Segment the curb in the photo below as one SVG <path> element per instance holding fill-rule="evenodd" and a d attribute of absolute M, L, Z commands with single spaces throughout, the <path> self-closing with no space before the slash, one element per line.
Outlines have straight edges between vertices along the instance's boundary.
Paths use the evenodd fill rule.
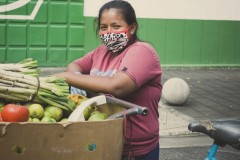
<path fill-rule="evenodd" d="M 159 117 L 160 131 L 159 130 L 160 137 L 179 136 L 189 136 L 194 135 L 196 134 L 188 130 L 188 126 L 191 120 L 192 122 L 193 118 L 189 116 L 183 114 L 171 107 L 165 104 L 161 101 L 160 100 L 158 109 L 159 113 Z"/>

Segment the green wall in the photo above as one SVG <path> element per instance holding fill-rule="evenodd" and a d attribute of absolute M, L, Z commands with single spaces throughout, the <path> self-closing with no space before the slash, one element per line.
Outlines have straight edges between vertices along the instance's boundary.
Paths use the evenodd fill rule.
<path fill-rule="evenodd" d="M 158 52 L 162 65 L 167 66 L 236 66 L 240 66 L 240 21 L 230 21 L 196 20 L 187 20 L 165 19 L 138 19 L 139 23 L 139 35 L 140 39 L 148 42 L 152 44 Z M 86 25 L 85 46 L 86 52 L 91 50 L 96 47 L 99 43 L 99 41 L 96 37 L 93 28 L 93 22 L 94 18 L 90 17 L 85 18 Z"/>
<path fill-rule="evenodd" d="M 69 1 L 55 0 L 44 0 L 44 1 L 37 14 L 34 20 L 0 20 L 0 63 L 7 63 L 18 62 L 28 57 L 31 57 L 38 60 L 40 66 L 65 66 L 73 60 L 83 55 L 84 53 L 84 27 L 83 4 L 83 0 L 73 0 Z M 29 15 L 33 9 L 36 4 L 36 0 L 29 4 L 16 10 L 9 12 L 4 13 L 6 14 L 25 15 Z"/>
<path fill-rule="evenodd" d="M 101 43 L 98 37 L 95 33 L 94 26 L 94 17 L 83 17 L 83 10 L 84 4 L 83 0 L 70 0 L 66 1 L 60 0 L 45 0 L 39 10 L 34 20 L 0 20 L 0 63 L 7 63 L 18 62 L 26 58 L 31 57 L 38 60 L 40 66 L 45 66 L 56 67 L 65 66 L 75 59 L 80 57 L 95 48 Z M 139 18 L 139 38 L 150 43 L 154 46 L 158 53 L 163 66 L 209 66 L 240 66 L 240 21 L 197 20 L 158 19 L 149 19 Z M 4 14 L 17 14 L 22 15 L 31 13 L 38 0 L 33 0 L 27 5 L 19 9 L 9 12 Z M 1 5 L 11 1 L 0 2 Z"/>

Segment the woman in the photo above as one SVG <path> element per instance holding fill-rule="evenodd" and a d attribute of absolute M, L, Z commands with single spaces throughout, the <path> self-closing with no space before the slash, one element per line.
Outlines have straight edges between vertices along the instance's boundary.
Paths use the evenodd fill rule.
<path fill-rule="evenodd" d="M 162 87 L 161 84 L 161 75 L 162 73 L 158 56 L 155 50 L 148 44 L 139 40 L 137 36 L 138 25 L 134 9 L 132 7 L 128 2 L 120 0 L 113 0 L 103 5 L 99 11 L 97 32 L 104 44 L 77 60 L 68 65 L 66 72 L 57 74 L 58 77 L 65 78 L 68 83 L 73 87 L 80 88 L 89 92 L 109 94 L 115 97 L 141 106 L 148 107 L 149 112 L 148 116 L 144 116 L 138 115 L 130 117 L 127 122 L 127 132 L 123 155 L 123 159 L 133 158 L 137 160 L 159 160 L 159 142 L 158 103 L 160 99 Z"/>

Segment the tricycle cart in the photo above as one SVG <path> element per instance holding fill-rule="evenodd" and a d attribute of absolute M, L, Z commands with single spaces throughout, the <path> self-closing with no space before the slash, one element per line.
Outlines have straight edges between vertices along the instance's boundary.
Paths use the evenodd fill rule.
<path fill-rule="evenodd" d="M 55 123 L 35 123 L 31 122 L 11 123 L 0 123 L 0 160 L 28 160 L 32 159 L 37 160 L 121 160 L 124 141 L 123 132 L 124 125 L 123 120 L 124 115 L 129 116 L 139 114 L 144 116 L 148 114 L 147 108 L 114 98 L 107 96 L 101 95 L 89 99 L 76 108 L 81 108 L 81 105 L 90 105 L 95 103 L 99 110 L 107 114 L 109 118 L 103 121 L 94 121 L 90 122 L 86 121 L 79 121 L 77 112 L 70 117 L 68 122 L 62 123 L 57 122 Z"/>

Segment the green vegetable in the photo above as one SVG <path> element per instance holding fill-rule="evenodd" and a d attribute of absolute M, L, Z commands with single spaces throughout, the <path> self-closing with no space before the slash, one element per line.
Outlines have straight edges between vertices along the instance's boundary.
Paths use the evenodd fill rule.
<path fill-rule="evenodd" d="M 41 122 L 46 123 L 51 122 L 55 122 L 57 121 L 53 118 L 47 117 L 43 117 L 41 120 Z"/>
<path fill-rule="evenodd" d="M 19 102 L 17 103 L 25 102 L 25 103 L 29 101 L 42 104 L 46 104 L 60 108 L 65 110 L 72 111 L 76 108 L 76 104 L 68 99 L 69 91 L 69 87 L 67 83 L 63 79 L 52 76 L 38 77 L 33 77 L 39 74 L 38 70 L 36 67 L 36 61 L 28 59 L 16 64 L 0 64 L 0 99 L 4 100 L 7 102 Z M 14 66 L 22 67 L 17 71 L 13 68 L 18 68 Z M 31 73 L 30 75 L 26 75 L 26 73 Z"/>
<path fill-rule="evenodd" d="M 92 112 L 90 117 L 89 117 L 88 121 L 101 121 L 106 119 L 107 117 L 108 116 L 104 113 L 99 111 L 100 110 L 96 110 Z"/>
<path fill-rule="evenodd" d="M 54 106 L 49 106 L 45 108 L 45 112 L 48 112 L 49 113 L 51 118 L 55 119 L 57 121 L 61 120 L 63 115 L 63 113 L 62 109 L 59 108 Z"/>
<path fill-rule="evenodd" d="M 83 111 L 83 113 L 85 120 L 88 120 L 91 115 L 92 112 L 94 111 L 95 107 L 89 106 Z"/>
<path fill-rule="evenodd" d="M 21 72 L 24 74 L 26 74 L 30 75 L 35 76 L 39 75 L 40 71 L 38 68 L 38 66 L 37 61 L 32 59 L 33 58 L 29 58 L 27 59 L 26 59 L 15 64 L 11 63 L 5 64 L 0 64 L 0 67 L 1 69 L 6 71 Z"/>

